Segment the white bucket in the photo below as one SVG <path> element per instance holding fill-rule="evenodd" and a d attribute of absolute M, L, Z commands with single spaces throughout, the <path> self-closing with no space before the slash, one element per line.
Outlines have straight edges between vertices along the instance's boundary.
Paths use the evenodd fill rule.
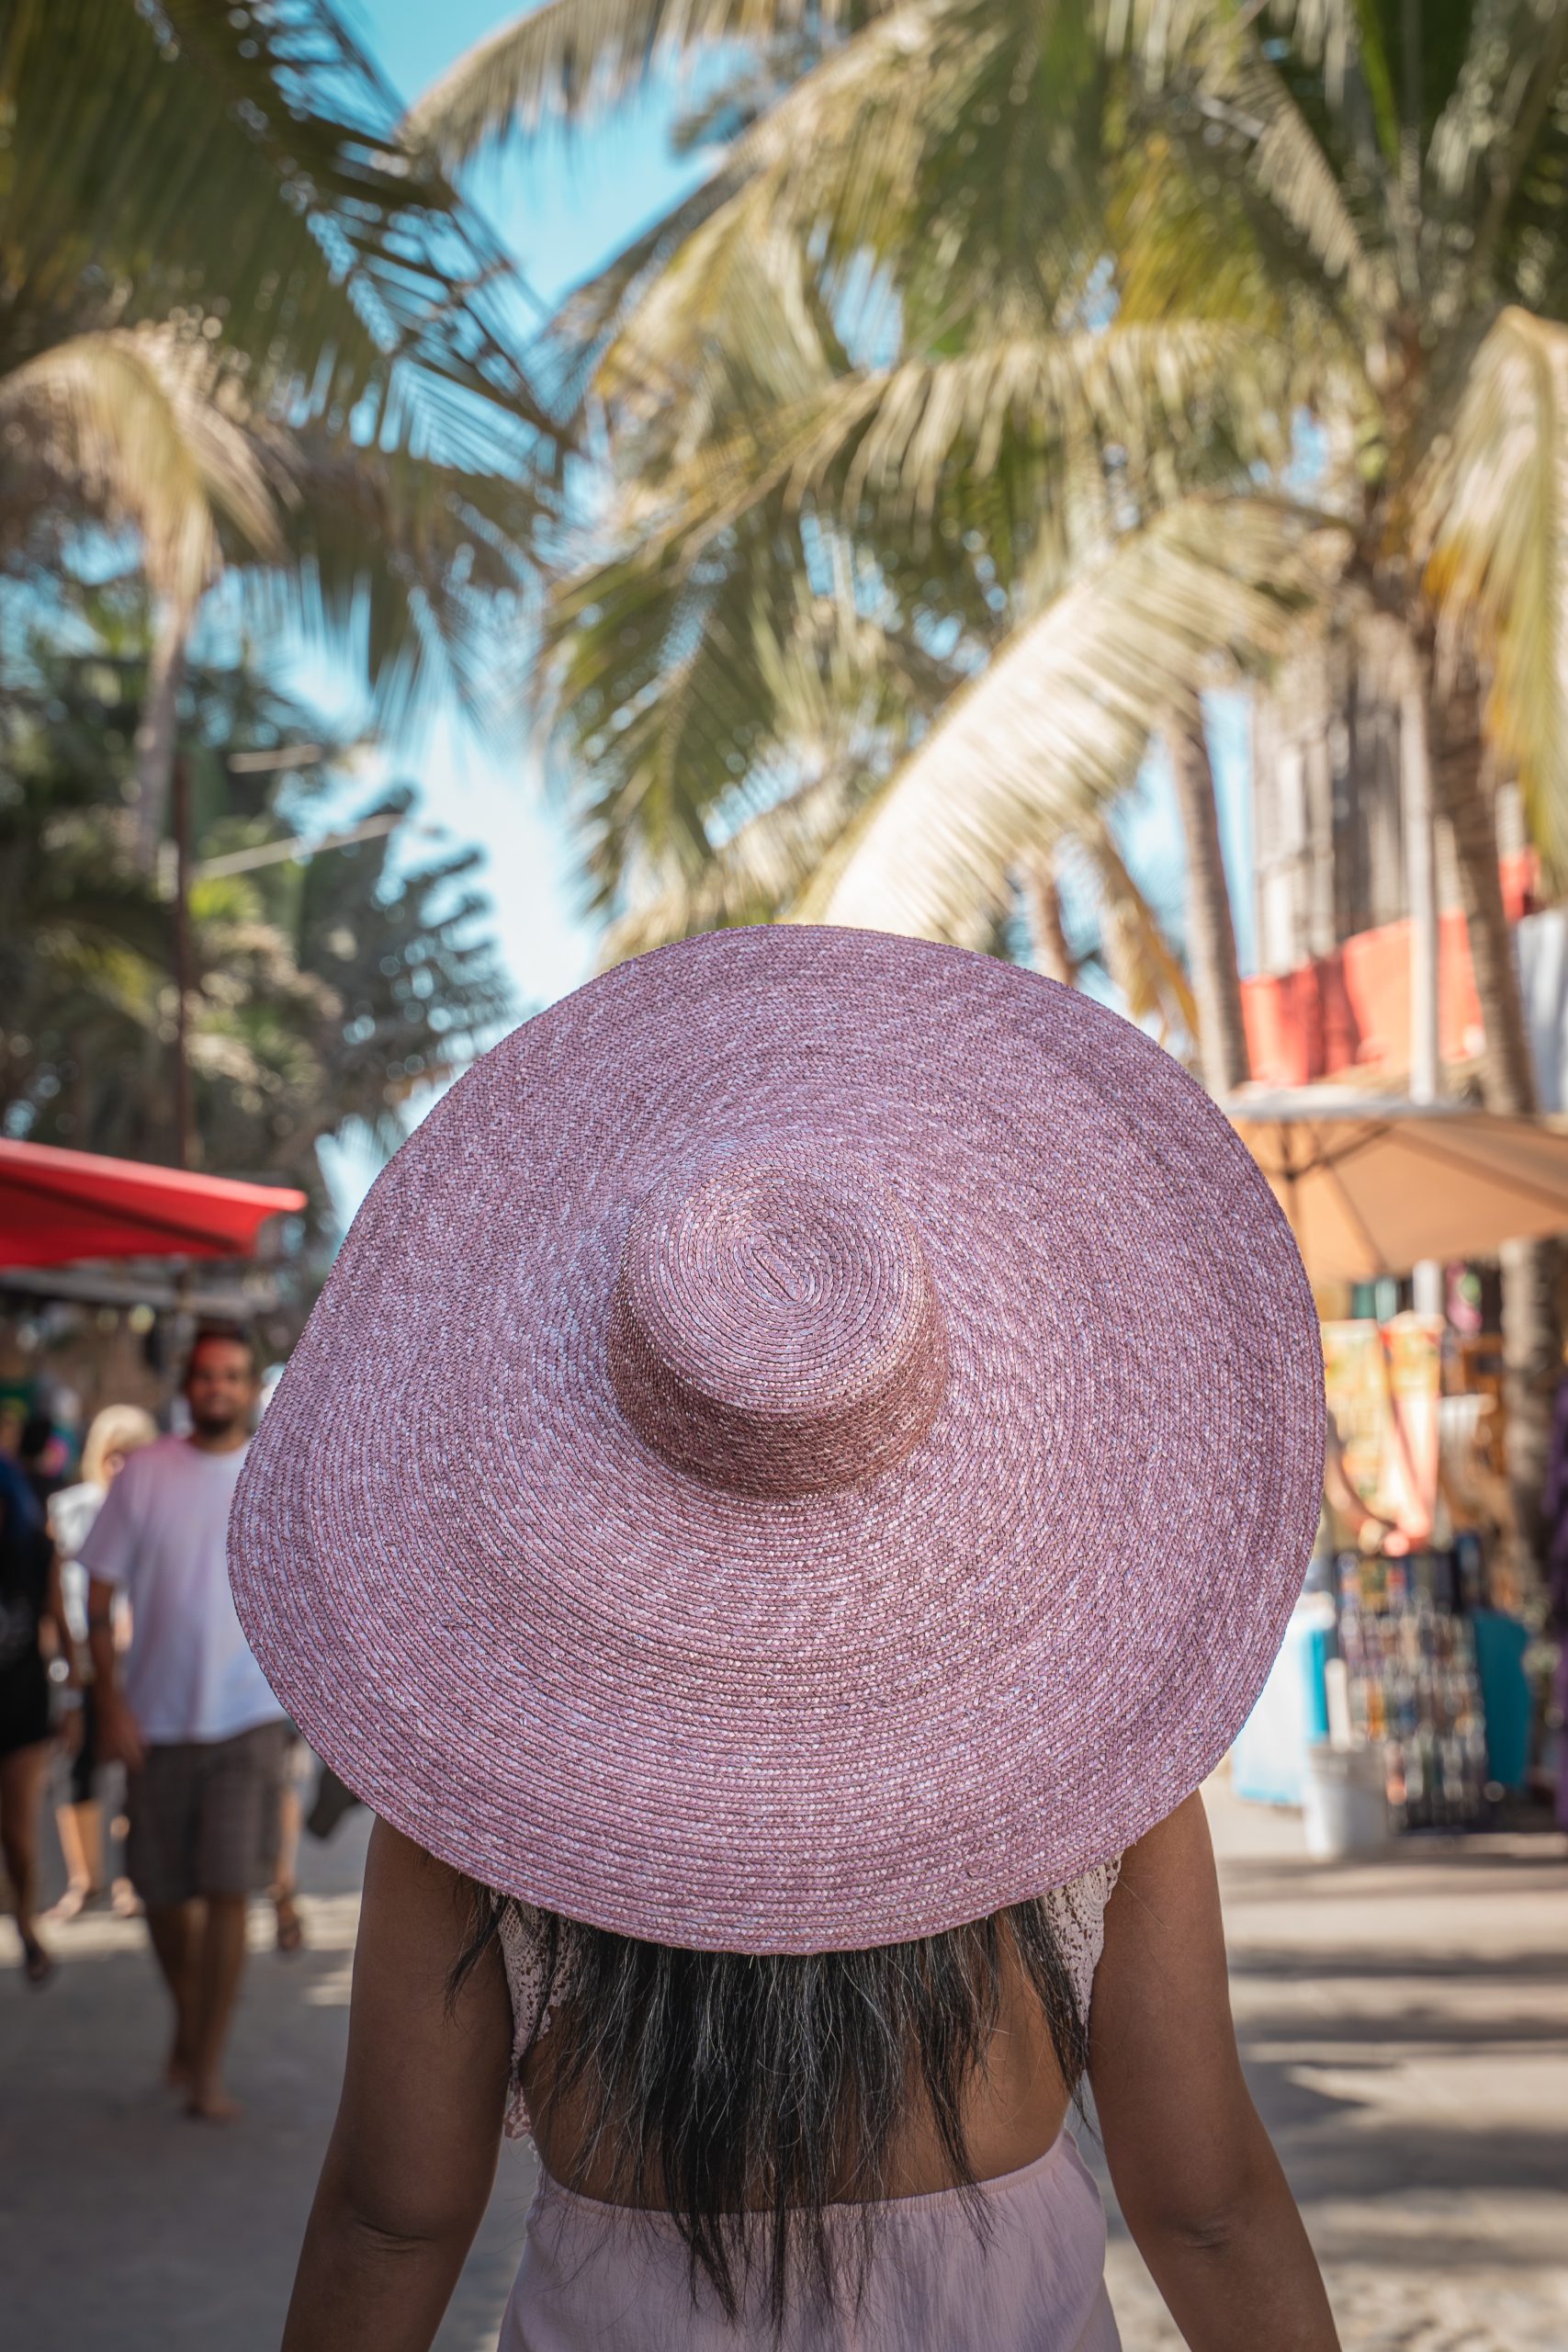
<path fill-rule="evenodd" d="M 1380 1750 L 1364 1747 L 1341 1748 L 1323 1744 L 1306 1749 L 1303 1780 L 1303 1814 L 1307 1852 L 1317 1859 L 1335 1860 L 1380 1852 L 1388 1843 L 1389 1827 L 1383 1762 Z"/>

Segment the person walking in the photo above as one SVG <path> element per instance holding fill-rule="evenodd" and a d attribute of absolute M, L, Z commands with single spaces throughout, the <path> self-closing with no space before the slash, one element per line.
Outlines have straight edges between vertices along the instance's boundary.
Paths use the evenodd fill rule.
<path fill-rule="evenodd" d="M 77 1736 L 71 1757 L 67 1801 L 56 1807 L 56 1826 L 67 1873 L 67 1888 L 49 1917 L 67 1923 L 107 1893 L 103 1813 L 97 1793 L 100 1756 L 97 1711 L 88 1646 L 86 1572 L 81 1563 L 81 1550 L 113 1481 L 130 1454 L 153 1442 L 159 1433 L 152 1415 L 138 1406 L 112 1405 L 100 1409 L 90 1424 L 82 1452 L 79 1479 L 51 1495 L 47 1505 L 49 1529 L 57 1555 L 72 1688 L 79 1693 Z M 117 1890 L 117 1900 L 125 1907 L 125 1894 Z"/>
<path fill-rule="evenodd" d="M 371 1190 L 281 1383 L 236 1494 L 230 1574 L 254 1649 L 310 1744 L 373 1810 L 343 2097 L 299 2259 L 284 2352 L 427 2352 L 489 2193 L 502 2128 L 532 2129 L 543 2166 L 502 2333 L 502 2351 L 1110 2352 L 1120 2342 L 1104 2280 L 1105 2214 L 1068 2125 L 1087 2080 L 1123 2213 L 1187 2342 L 1202 2352 L 1334 2352 L 1337 2338 L 1310 2246 L 1238 2065 L 1201 1784 L 1252 1708 L 1301 1588 L 1317 1521 L 1325 1425 L 1318 1326 L 1299 1255 L 1259 1170 L 1202 1091 L 1146 1036 L 1084 996 L 991 959 L 910 940 L 786 926 L 701 937 L 611 970 L 496 1046 L 437 1105 Z"/>
<path fill-rule="evenodd" d="M 37 1988 L 48 1983 L 54 1963 L 36 1931 L 38 1838 L 53 1732 L 50 1669 L 43 1645 L 47 1639 L 58 1654 L 65 1647 L 64 1614 L 43 1511 L 28 1476 L 15 1460 L 0 1454 L 0 1859 L 4 1863 L 28 1981 Z"/>
<path fill-rule="evenodd" d="M 110 1487 L 79 1555 L 89 1577 L 87 1611 L 102 1752 L 128 1768 L 128 1874 L 145 1905 L 151 1941 L 175 2010 L 167 2075 L 193 2116 L 220 2121 L 237 2113 L 222 2082 L 222 2055 L 243 1965 L 248 1896 L 267 1889 L 275 1875 L 285 1729 L 282 1711 L 244 1641 L 225 1576 L 225 1532 L 260 1390 L 254 1350 L 242 1330 L 213 1326 L 196 1334 L 182 1384 L 192 1420 L 189 1437 L 165 1437 L 132 1455 Z M 121 1594 L 130 1601 L 131 1634 L 120 1677 L 113 1614 Z"/>

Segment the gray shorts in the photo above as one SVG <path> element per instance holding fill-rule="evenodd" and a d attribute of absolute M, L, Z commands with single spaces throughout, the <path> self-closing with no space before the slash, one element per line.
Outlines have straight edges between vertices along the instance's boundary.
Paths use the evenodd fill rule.
<path fill-rule="evenodd" d="M 221 1740 L 149 1746 L 142 1770 L 129 1776 L 127 1868 L 132 1884 L 149 1908 L 165 1908 L 206 1895 L 235 1895 L 265 1891 L 275 1878 L 279 1839 L 279 1813 L 287 1726 L 273 1721 Z"/>

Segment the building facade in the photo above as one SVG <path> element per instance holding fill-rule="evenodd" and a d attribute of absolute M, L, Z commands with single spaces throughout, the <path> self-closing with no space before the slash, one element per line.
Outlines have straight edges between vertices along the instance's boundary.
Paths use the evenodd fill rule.
<path fill-rule="evenodd" d="M 1374 616 L 1351 634 L 1314 645 L 1290 662 L 1254 703 L 1251 764 L 1257 972 L 1243 984 L 1253 1080 L 1279 1088 L 1334 1078 L 1399 1091 L 1408 1082 L 1411 996 L 1405 846 L 1400 781 L 1400 716 L 1393 630 Z M 1561 910 L 1537 910 L 1535 860 L 1524 839 L 1517 793 L 1510 785 L 1498 793 L 1499 850 L 1506 909 L 1518 928 L 1520 958 L 1544 1103 L 1561 1106 L 1568 1026 L 1568 949 Z M 1439 819 L 1435 847 L 1439 922 L 1439 1043 L 1451 1088 L 1471 1079 L 1484 1039 L 1451 846 Z"/>

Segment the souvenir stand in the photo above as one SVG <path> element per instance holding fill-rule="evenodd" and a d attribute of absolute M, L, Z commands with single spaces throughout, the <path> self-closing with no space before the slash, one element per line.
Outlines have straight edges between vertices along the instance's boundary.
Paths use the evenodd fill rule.
<path fill-rule="evenodd" d="M 1522 1669 L 1524 1626 L 1493 1604 L 1509 1528 L 1507 1488 L 1499 1470 L 1501 1403 L 1484 1350 L 1461 1351 L 1438 1319 L 1404 1315 L 1324 1324 L 1330 1430 L 1323 1522 L 1310 1581 L 1258 1713 L 1236 1745 L 1233 1772 L 1238 1793 L 1267 1802 L 1302 1804 L 1321 1747 L 1378 1753 L 1392 1828 L 1460 1827 L 1482 1820 L 1496 1800 L 1526 1778 L 1530 1706 Z"/>
<path fill-rule="evenodd" d="M 1404 1314 L 1387 1322 L 1325 1325 L 1325 1364 L 1340 1475 L 1330 1478 L 1330 1515 L 1335 1523 L 1336 1664 L 1329 1671 L 1327 1714 L 1349 1741 L 1381 1748 L 1392 1822 L 1404 1828 L 1459 1826 L 1483 1818 L 1496 1801 L 1523 1785 L 1529 1768 L 1530 1702 L 1523 1664 L 1529 1634 L 1506 1607 L 1513 1525 L 1504 1463 L 1499 1345 L 1492 1334 L 1465 1339 L 1436 1319 Z"/>

